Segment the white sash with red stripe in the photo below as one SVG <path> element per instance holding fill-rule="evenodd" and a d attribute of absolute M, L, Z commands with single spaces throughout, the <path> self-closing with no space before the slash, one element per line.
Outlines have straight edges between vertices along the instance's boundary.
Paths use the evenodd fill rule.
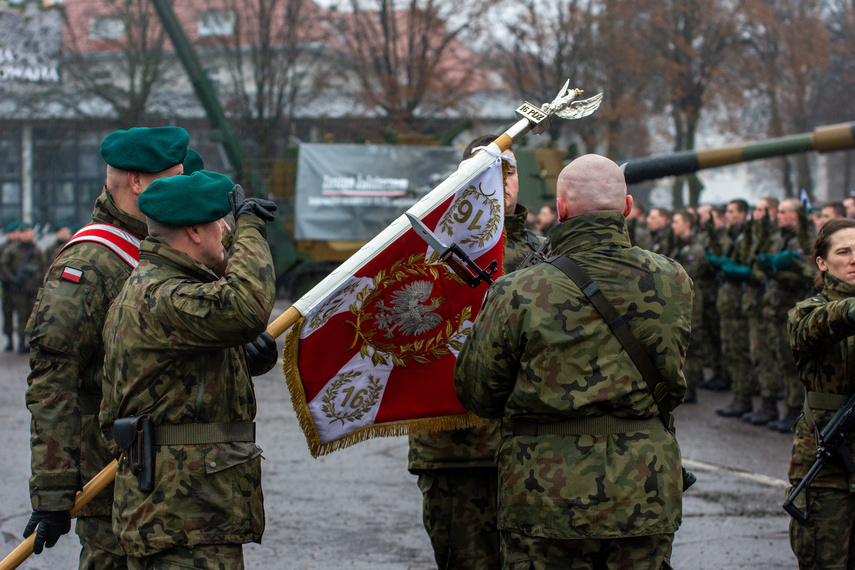
<path fill-rule="evenodd" d="M 66 244 L 61 251 L 76 243 L 83 242 L 97 242 L 109 248 L 133 268 L 137 267 L 139 259 L 140 240 L 126 231 L 114 225 L 103 223 L 91 223 L 80 229 Z"/>

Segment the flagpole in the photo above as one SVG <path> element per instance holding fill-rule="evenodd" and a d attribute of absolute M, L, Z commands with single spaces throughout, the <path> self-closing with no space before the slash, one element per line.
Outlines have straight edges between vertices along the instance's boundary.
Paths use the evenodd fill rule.
<path fill-rule="evenodd" d="M 269 325 L 267 331 L 276 339 L 352 275 L 353 270 L 359 267 L 411 227 L 406 215 L 402 215 L 382 232 L 359 250 Z M 493 150 L 501 154 L 528 133 L 542 134 L 551 124 L 552 118 L 556 116 L 568 119 L 580 118 L 591 114 L 598 108 L 602 98 L 602 93 L 583 101 L 574 102 L 575 98 L 583 92 L 579 89 L 569 89 L 569 79 L 552 102 L 539 107 L 527 102 L 514 111 L 520 119 L 490 144 Z M 421 219 L 432 210 L 431 197 L 458 186 L 476 175 L 495 159 L 489 153 L 483 152 L 463 162 L 457 171 L 435 188 L 407 212 Z"/>
<path fill-rule="evenodd" d="M 584 101 L 574 102 L 575 98 L 583 92 L 578 89 L 569 89 L 569 79 L 561 89 L 552 103 L 545 103 L 541 108 L 526 102 L 514 111 L 519 120 L 490 144 L 493 150 L 502 153 L 529 132 L 541 135 L 551 124 L 552 118 L 556 116 L 568 119 L 580 118 L 591 114 L 597 109 L 602 98 L 602 93 Z M 279 337 L 328 294 L 349 277 L 351 268 L 359 266 L 385 247 L 411 226 L 405 215 L 401 215 L 398 219 L 291 306 L 267 327 L 267 332 L 275 338 Z M 408 212 L 420 218 L 431 211 L 429 196 L 455 186 L 459 186 L 475 176 L 495 159 L 487 152 L 480 152 L 473 158 L 463 162 L 459 169 L 411 208 Z M 91 499 L 115 480 L 117 465 L 115 459 L 100 472 L 77 493 L 71 515 L 75 516 Z M 0 570 L 11 570 L 17 567 L 33 553 L 34 532 L 0 562 Z"/>

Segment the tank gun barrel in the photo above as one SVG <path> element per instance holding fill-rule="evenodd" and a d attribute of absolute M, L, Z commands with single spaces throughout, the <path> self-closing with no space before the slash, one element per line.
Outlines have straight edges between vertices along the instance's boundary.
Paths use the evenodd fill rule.
<path fill-rule="evenodd" d="M 818 127 L 811 132 L 704 150 L 684 151 L 661 156 L 629 160 L 621 166 L 625 174 L 627 185 L 665 177 L 689 174 L 701 170 L 761 159 L 811 151 L 824 153 L 855 148 L 855 122 L 850 122 Z"/>

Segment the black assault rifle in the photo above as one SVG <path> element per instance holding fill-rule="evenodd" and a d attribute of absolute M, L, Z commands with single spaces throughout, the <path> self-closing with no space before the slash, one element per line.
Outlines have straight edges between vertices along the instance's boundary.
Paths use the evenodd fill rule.
<path fill-rule="evenodd" d="M 855 464 L 851 457 L 850 444 L 850 435 L 855 433 L 855 394 L 853 394 L 835 414 L 819 435 L 817 446 L 816 460 L 808 472 L 783 504 L 783 508 L 796 520 L 802 524 L 806 524 L 810 509 L 809 487 L 825 464 L 835 458 L 841 461 L 850 474 L 855 472 Z M 794 505 L 794 500 L 803 490 L 805 494 L 806 511 L 802 512 Z"/>

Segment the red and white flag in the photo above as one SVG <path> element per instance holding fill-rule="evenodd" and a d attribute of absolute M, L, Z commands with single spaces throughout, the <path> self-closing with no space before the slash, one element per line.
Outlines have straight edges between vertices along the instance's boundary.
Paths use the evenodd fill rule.
<path fill-rule="evenodd" d="M 303 317 L 287 331 L 285 343 L 285 373 L 293 403 L 313 456 L 319 456 L 375 436 L 401 435 L 413 431 L 462 428 L 476 420 L 457 401 L 453 383 L 454 361 L 486 294 L 488 286 L 468 287 L 416 233 L 403 215 L 294 305 Z M 501 160 L 485 151 L 462 163 L 460 169 L 407 212 L 421 219 L 446 246 L 457 242 L 481 269 L 494 260 L 502 267 L 504 204 Z"/>

